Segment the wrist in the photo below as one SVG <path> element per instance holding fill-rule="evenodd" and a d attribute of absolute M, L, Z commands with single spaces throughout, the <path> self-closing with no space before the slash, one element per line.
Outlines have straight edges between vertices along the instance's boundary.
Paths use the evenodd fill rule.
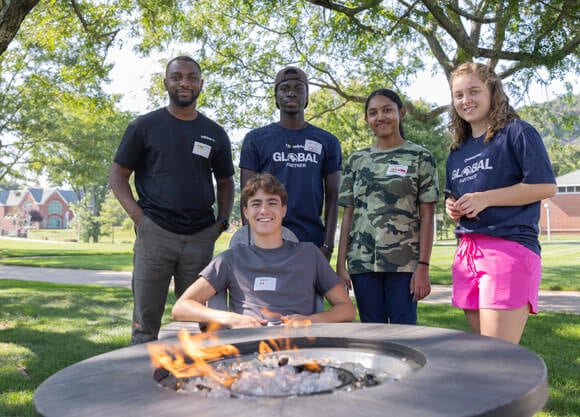
<path fill-rule="evenodd" d="M 428 267 L 430 265 L 429 262 L 424 261 L 420 260 L 416 262 L 418 263 L 416 264 L 420 265 L 424 265 Z"/>
<path fill-rule="evenodd" d="M 215 222 L 221 225 L 223 231 L 227 231 L 228 228 L 229 230 L 229 222 L 227 218 L 223 217 L 218 217 Z"/>
<path fill-rule="evenodd" d="M 326 244 L 328 243 L 323 243 L 321 246 L 321 248 L 326 250 L 330 252 L 333 252 L 334 247 L 330 245 Z"/>

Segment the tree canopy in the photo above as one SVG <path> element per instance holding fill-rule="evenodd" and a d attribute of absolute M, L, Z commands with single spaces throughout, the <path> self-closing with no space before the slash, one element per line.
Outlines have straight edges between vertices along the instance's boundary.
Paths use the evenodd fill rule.
<path fill-rule="evenodd" d="M 328 92 L 312 99 L 306 116 L 320 124 L 339 123 L 342 116 L 334 111 L 363 101 L 371 90 L 381 87 L 393 88 L 405 97 L 405 91 L 423 74 L 442 74 L 447 77 L 455 66 L 465 61 L 474 60 L 488 63 L 501 75 L 515 101 L 524 96 L 531 82 L 549 83 L 562 78 L 568 73 L 578 73 L 578 29 L 579 3 L 574 0 L 544 0 L 535 2 L 510 0 L 450 1 L 360 0 L 138 0 L 100 1 L 78 0 L 8 1 L 1 2 L 0 24 L 0 181 L 23 171 L 19 167 L 35 166 L 33 156 L 46 147 L 40 143 L 55 137 L 54 110 L 70 114 L 79 103 L 98 109 L 105 101 L 113 106 L 117 97 L 108 97 L 101 88 L 108 78 L 112 66 L 105 61 L 110 47 L 131 40 L 143 57 L 155 52 L 167 54 L 187 53 L 200 60 L 206 81 L 201 104 L 212 109 L 212 114 L 228 128 L 251 128 L 272 120 L 276 111 L 272 96 L 273 76 L 283 65 L 294 64 L 304 67 L 310 78 L 312 91 Z M 410 116 L 427 123 L 445 112 L 447 106 L 434 106 L 430 103 L 416 107 L 414 102 L 406 100 Z M 152 97 L 165 99 L 159 82 L 151 87 Z M 356 137 L 349 134 L 347 147 L 358 147 Z M 343 125 L 339 130 L 346 132 L 354 127 Z"/>

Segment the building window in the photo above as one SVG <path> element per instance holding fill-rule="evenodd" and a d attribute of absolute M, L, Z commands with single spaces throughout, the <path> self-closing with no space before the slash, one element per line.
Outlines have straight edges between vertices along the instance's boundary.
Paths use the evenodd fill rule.
<path fill-rule="evenodd" d="M 557 189 L 557 193 L 560 194 L 576 194 L 580 193 L 580 186 L 558 186 Z"/>
<path fill-rule="evenodd" d="M 61 214 L 62 212 L 62 204 L 58 201 L 53 201 L 49 203 L 48 208 L 48 214 Z"/>

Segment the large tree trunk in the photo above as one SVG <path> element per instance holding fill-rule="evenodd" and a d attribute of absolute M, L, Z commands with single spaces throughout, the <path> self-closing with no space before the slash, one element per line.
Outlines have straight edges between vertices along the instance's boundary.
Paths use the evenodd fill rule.
<path fill-rule="evenodd" d="M 4 53 L 10 43 L 16 35 L 22 22 L 31 10 L 38 4 L 39 0 L 1 0 L 2 7 L 0 13 L 0 56 Z"/>

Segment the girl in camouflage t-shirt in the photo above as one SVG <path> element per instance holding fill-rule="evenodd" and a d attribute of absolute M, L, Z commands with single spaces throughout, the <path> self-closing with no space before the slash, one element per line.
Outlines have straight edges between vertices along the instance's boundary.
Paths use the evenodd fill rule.
<path fill-rule="evenodd" d="M 424 148 L 406 140 L 401 123 L 405 109 L 399 96 L 391 90 L 381 89 L 375 91 L 368 97 L 365 107 L 365 120 L 376 135 L 376 142 L 371 146 L 355 152 L 350 156 L 345 166 L 338 203 L 344 208 L 337 263 L 337 272 L 346 284 L 353 285 L 361 322 L 416 324 L 417 301 L 430 294 L 429 263 L 432 248 L 434 207 L 438 199 L 438 180 L 435 160 L 430 152 Z"/>

